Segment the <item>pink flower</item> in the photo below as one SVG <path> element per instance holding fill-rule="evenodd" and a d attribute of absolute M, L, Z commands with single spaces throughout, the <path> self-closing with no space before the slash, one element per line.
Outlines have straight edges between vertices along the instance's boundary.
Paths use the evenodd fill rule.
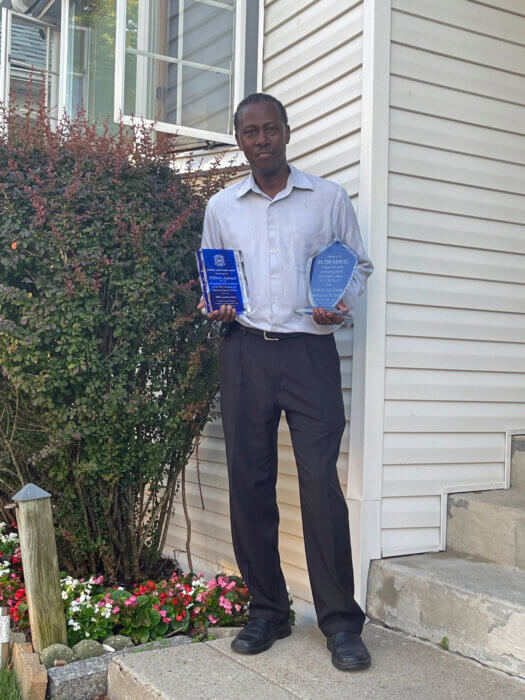
<path fill-rule="evenodd" d="M 125 600 L 124 603 L 126 606 L 130 606 L 130 605 L 134 607 L 136 606 L 136 597 L 137 596 L 133 595 L 129 597 L 131 598 Z"/>
<path fill-rule="evenodd" d="M 157 604 L 153 604 L 152 608 L 153 606 L 153 610 L 154 609 L 158 611 L 159 609 L 159 605 Z"/>
<path fill-rule="evenodd" d="M 236 582 L 234 581 L 230 581 L 230 583 L 226 586 L 226 590 L 229 591 L 233 590 L 235 588 L 236 584 Z"/>
<path fill-rule="evenodd" d="M 164 621 L 169 624 L 170 622 L 171 624 L 171 618 L 166 617 L 165 619 L 164 617 Z"/>
<path fill-rule="evenodd" d="M 218 618 L 215 618 L 213 615 L 209 614 L 208 617 L 209 621 L 213 624 L 216 624 L 218 622 Z"/>
<path fill-rule="evenodd" d="M 105 604 L 104 600 L 102 600 L 98 602 L 98 606 L 102 608 L 103 606 L 104 608 Z"/>
<path fill-rule="evenodd" d="M 228 583 L 226 579 L 224 577 L 220 576 L 218 578 L 218 582 L 222 589 L 226 587 Z"/>
<path fill-rule="evenodd" d="M 159 613 L 162 618 L 165 618 L 167 614 L 168 613 L 164 610 L 160 610 Z"/>
<path fill-rule="evenodd" d="M 210 590 L 212 590 L 217 587 L 217 581 L 214 579 L 210 579 L 207 584 L 207 588 Z"/>
<path fill-rule="evenodd" d="M 120 610 L 119 606 L 114 606 L 112 610 L 112 614 L 117 614 Z"/>
<path fill-rule="evenodd" d="M 196 597 L 196 601 L 198 602 L 202 602 L 202 593 L 199 593 Z"/>
<path fill-rule="evenodd" d="M 13 600 L 11 599 L 10 598 L 7 602 L 9 606 L 12 606 L 13 604 Z"/>
<path fill-rule="evenodd" d="M 235 608 L 237 612 L 241 610 L 241 605 L 237 604 L 235 604 Z"/>

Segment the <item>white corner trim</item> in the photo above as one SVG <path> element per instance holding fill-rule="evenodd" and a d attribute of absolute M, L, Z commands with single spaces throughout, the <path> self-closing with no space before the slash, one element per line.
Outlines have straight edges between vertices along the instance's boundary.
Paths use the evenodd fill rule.
<path fill-rule="evenodd" d="M 384 409 L 386 306 L 388 193 L 389 93 L 390 71 L 390 27 L 391 15 L 390 0 L 364 0 L 362 91 L 362 113 L 358 217 L 364 244 L 376 269 L 368 281 L 368 289 L 357 305 L 354 335 L 353 366 L 349 458 L 348 499 L 376 500 L 382 497 L 382 468 Z M 379 543 L 373 548 L 378 551 Z"/>
<path fill-rule="evenodd" d="M 364 0 L 362 91 L 362 114 L 358 217 L 364 244 L 376 269 L 368 281 L 368 289 L 357 305 L 354 338 L 349 460 L 348 498 L 360 500 L 379 500 L 382 494 L 382 473 L 386 308 L 388 182 L 389 100 L 390 63 L 390 0 Z M 380 542 L 368 543 L 366 549 L 379 556 Z"/>

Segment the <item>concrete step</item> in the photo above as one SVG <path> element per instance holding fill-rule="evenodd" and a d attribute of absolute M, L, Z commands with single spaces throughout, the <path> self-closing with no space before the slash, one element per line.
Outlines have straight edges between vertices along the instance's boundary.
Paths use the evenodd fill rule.
<path fill-rule="evenodd" d="M 373 561 L 369 573 L 367 613 L 370 617 L 398 630 L 440 644 L 446 637 L 450 649 L 492 667 L 525 679 L 525 570 L 462 558 L 447 552 L 430 554 L 414 555 Z"/>
<path fill-rule="evenodd" d="M 324 636 L 317 628 L 310 626 L 295 626 L 290 637 L 278 641 L 265 653 L 249 656 L 235 654 L 230 647 L 230 639 L 181 646 L 176 648 L 114 657 L 109 668 L 107 694 L 110 700 L 168 700 L 194 698 L 240 700 L 274 700 L 299 698 L 311 700 L 332 700 L 336 698 L 372 698 L 376 700 L 435 700 L 440 697 L 449 700 L 501 700 L 517 700 L 524 697 L 525 683 L 429 644 L 372 623 L 364 626 L 363 638 L 372 655 L 372 665 L 368 670 L 356 672 L 340 672 L 333 667 Z"/>
<path fill-rule="evenodd" d="M 466 493 L 452 494 L 448 496 L 447 550 L 488 562 L 525 569 L 525 488 L 512 488 L 508 490 L 496 490 L 477 493 Z"/>

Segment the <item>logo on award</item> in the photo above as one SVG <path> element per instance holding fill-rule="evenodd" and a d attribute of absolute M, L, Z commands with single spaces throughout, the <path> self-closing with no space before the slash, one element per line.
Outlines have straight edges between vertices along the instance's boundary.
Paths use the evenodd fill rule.
<path fill-rule="evenodd" d="M 214 257 L 214 262 L 216 266 L 220 267 L 224 267 L 226 263 L 225 264 L 225 259 L 223 255 L 217 253 Z"/>

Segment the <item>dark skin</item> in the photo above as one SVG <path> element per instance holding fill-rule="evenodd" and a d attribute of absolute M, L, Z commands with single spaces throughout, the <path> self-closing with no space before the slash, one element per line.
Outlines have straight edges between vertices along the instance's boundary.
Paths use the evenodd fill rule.
<path fill-rule="evenodd" d="M 286 157 L 286 147 L 290 139 L 290 127 L 282 121 L 278 106 L 271 102 L 262 101 L 244 106 L 240 111 L 238 129 L 235 134 L 237 143 L 249 162 L 255 180 L 262 191 L 273 199 L 280 192 L 285 189 L 290 171 Z M 320 325 L 331 325 L 343 323 L 343 316 L 315 307 L 312 316 L 314 321 Z M 230 322 L 236 319 L 236 309 L 229 305 L 225 305 L 208 315 L 208 320 L 215 321 Z M 339 302 L 336 306 L 344 312 L 349 311 L 343 303 Z M 202 310 L 205 305 L 203 299 L 198 306 Z"/>

